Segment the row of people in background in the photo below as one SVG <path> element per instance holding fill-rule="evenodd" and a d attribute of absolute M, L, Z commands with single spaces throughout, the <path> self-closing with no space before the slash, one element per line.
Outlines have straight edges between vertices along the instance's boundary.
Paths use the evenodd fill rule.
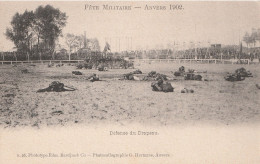
<path fill-rule="evenodd" d="M 139 58 L 140 59 L 169 59 L 173 58 L 190 59 L 252 59 L 250 60 L 256 59 L 260 59 L 260 47 L 256 48 L 243 48 L 242 52 L 240 48 L 220 48 L 216 49 L 212 48 L 202 48 L 183 50 L 178 51 L 169 49 L 156 50 L 136 51 L 126 51 L 118 53 L 119 52 L 104 54 L 101 52 L 89 52 L 85 54 L 77 53 L 71 54 L 71 60 L 77 60 L 84 59 L 97 56 L 112 57 L 116 58 L 117 57 L 123 58 L 127 57 L 131 59 Z M 17 60 L 21 61 L 28 60 L 28 55 L 15 52 L 2 52 L 0 56 L 0 61 L 6 60 L 7 61 L 13 61 Z M 68 55 L 65 51 L 65 53 L 55 53 L 54 55 L 46 54 L 42 54 L 41 59 L 44 60 L 68 60 Z M 29 60 L 40 60 L 39 55 L 35 54 L 29 56 Z"/>

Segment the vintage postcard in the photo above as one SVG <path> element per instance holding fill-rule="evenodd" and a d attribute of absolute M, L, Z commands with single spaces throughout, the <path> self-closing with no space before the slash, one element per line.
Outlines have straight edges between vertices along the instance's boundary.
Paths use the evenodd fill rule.
<path fill-rule="evenodd" d="M 260 14 L 260 1 L 254 1 L 123 1 L 0 1 L 0 163 L 11 164 L 66 164 L 91 163 L 162 164 L 167 163 L 190 164 L 255 164 L 260 163 Z"/>

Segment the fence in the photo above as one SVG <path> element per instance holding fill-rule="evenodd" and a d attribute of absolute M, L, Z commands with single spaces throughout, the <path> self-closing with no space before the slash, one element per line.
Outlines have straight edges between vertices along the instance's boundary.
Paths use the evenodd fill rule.
<path fill-rule="evenodd" d="M 61 63 L 59 64 L 66 63 L 77 63 L 85 61 L 83 60 L 32 60 L 28 61 L 0 61 L 0 62 L 2 65 L 5 64 L 12 64 L 10 65 L 15 64 L 27 64 L 25 63 L 29 64 L 38 63 L 42 64 L 47 63 Z"/>
<path fill-rule="evenodd" d="M 250 61 L 250 59 L 244 59 L 236 60 L 232 59 L 228 60 L 214 59 L 133 59 L 132 61 L 135 63 L 152 63 L 156 62 L 163 63 L 188 63 L 193 64 L 191 63 L 209 64 L 255 64 L 260 62 L 258 61 Z M 83 60 L 33 60 L 29 61 L 0 61 L 1 64 L 23 64 L 30 63 L 28 64 L 38 63 L 42 64 L 47 63 L 77 63 L 85 61 Z"/>
<path fill-rule="evenodd" d="M 155 63 L 153 62 L 160 63 L 188 63 L 192 64 L 193 63 L 210 64 L 214 63 L 215 64 L 255 64 L 260 62 L 255 60 L 253 61 L 252 61 L 249 59 L 244 59 L 236 60 L 232 59 L 228 60 L 214 59 L 135 59 L 132 61 L 140 63 Z"/>

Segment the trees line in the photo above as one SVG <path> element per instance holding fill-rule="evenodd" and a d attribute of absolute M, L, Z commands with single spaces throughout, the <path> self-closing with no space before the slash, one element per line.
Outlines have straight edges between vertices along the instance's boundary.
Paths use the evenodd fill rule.
<path fill-rule="evenodd" d="M 5 33 L 6 37 L 12 41 L 15 46 L 14 51 L 17 51 L 18 54 L 26 55 L 27 59 L 31 57 L 35 58 L 36 54 L 41 61 L 43 55 L 53 57 L 55 50 L 57 44 L 56 44 L 58 37 L 62 35 L 62 29 L 66 26 L 68 16 L 63 12 L 60 11 L 60 10 L 49 5 L 45 6 L 40 6 L 34 11 L 25 11 L 23 14 L 17 13 L 13 16 L 11 23 L 11 27 L 7 28 Z"/>
<path fill-rule="evenodd" d="M 83 57 L 94 51 L 95 52 L 100 52 L 100 47 L 99 42 L 96 38 L 92 39 L 88 39 L 83 35 L 65 34 L 65 41 L 68 48 L 65 53 L 63 52 L 56 53 L 56 49 L 61 48 L 57 41 L 60 36 L 62 36 L 62 30 L 66 25 L 68 16 L 63 12 L 60 11 L 60 10 L 49 5 L 44 6 L 40 6 L 33 11 L 25 11 L 23 14 L 17 13 L 13 16 L 11 23 L 11 27 L 7 28 L 5 34 L 7 38 L 11 40 L 14 44 L 15 48 L 13 53 L 1 53 L 2 60 L 8 59 L 6 60 L 32 60 L 69 59 L 81 59 L 83 53 Z M 252 29 L 251 34 L 247 33 L 244 35 L 243 40 L 247 45 L 252 47 L 252 45 L 255 47 L 256 42 L 260 42 L 260 29 Z M 163 49 L 160 53 L 163 57 L 167 57 L 175 55 L 170 51 L 166 49 L 164 53 Z M 110 50 L 110 46 L 107 42 L 103 51 L 106 57 Z M 159 53 L 151 53 L 147 54 L 152 58 Z M 137 53 L 135 52 L 133 57 L 143 56 L 143 54 Z M 122 51 L 120 54 L 123 56 L 132 56 L 128 53 L 125 55 Z"/>

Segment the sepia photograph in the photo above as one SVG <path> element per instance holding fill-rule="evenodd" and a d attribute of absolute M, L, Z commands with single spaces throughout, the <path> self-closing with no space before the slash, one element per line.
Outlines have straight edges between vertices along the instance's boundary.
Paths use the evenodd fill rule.
<path fill-rule="evenodd" d="M 0 163 L 143 163 L 231 163 L 252 164 L 260 163 L 260 20 L 260 1 L 254 1 L 124 1 L 0 1 Z"/>

